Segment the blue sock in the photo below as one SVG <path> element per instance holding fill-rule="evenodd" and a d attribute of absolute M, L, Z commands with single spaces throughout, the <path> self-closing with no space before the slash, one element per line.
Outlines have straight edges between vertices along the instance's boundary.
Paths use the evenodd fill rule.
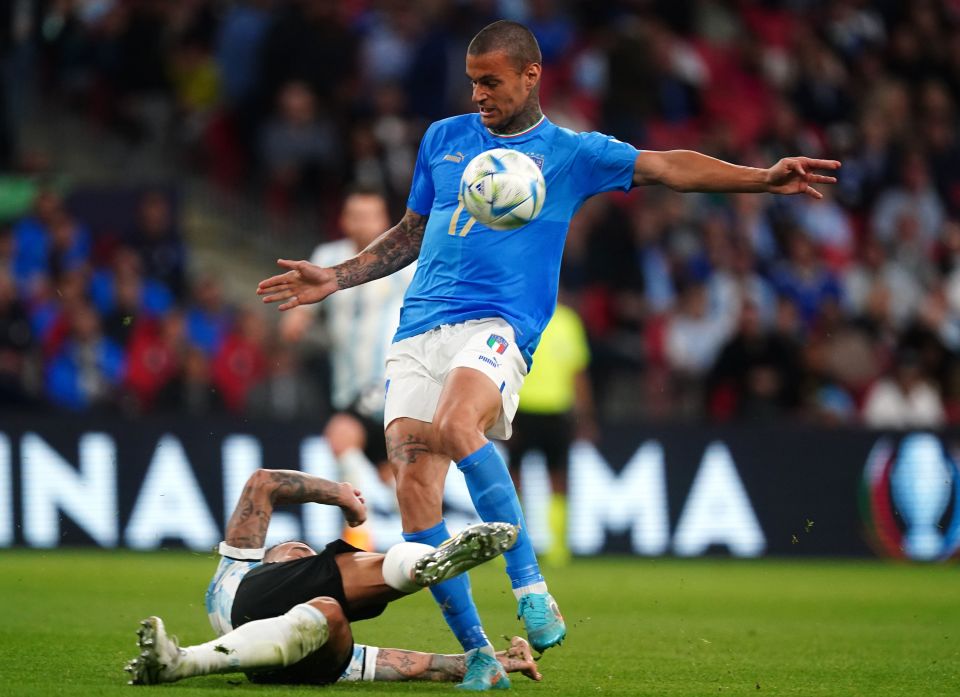
<path fill-rule="evenodd" d="M 518 496 L 506 464 L 494 445 L 489 443 L 460 461 L 457 466 L 464 475 L 471 498 L 481 519 L 487 522 L 508 522 L 519 526 L 518 538 L 513 547 L 505 553 L 506 567 L 513 589 L 543 581 L 532 543 L 528 534 Z"/>
<path fill-rule="evenodd" d="M 430 588 L 434 598 L 440 606 L 444 618 L 465 651 L 486 646 L 489 641 L 482 627 L 477 609 L 474 603 L 467 574 L 462 574 Z M 438 546 L 450 537 L 444 520 L 427 530 L 410 533 L 404 531 L 402 535 L 405 541 Z"/>

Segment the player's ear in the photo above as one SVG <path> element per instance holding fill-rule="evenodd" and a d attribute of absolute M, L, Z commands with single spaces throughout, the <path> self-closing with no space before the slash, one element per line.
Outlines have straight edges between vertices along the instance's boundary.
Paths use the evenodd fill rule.
<path fill-rule="evenodd" d="M 541 64 L 536 63 L 529 63 L 524 70 L 524 77 L 527 89 L 531 89 L 539 82 L 542 70 Z"/>

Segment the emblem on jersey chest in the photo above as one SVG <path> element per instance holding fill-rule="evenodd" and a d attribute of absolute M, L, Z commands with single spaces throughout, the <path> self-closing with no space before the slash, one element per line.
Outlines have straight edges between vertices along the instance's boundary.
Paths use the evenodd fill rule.
<path fill-rule="evenodd" d="M 465 156 L 462 152 L 458 151 L 454 154 L 448 154 L 444 155 L 444 160 L 459 164 L 464 160 Z"/>
<path fill-rule="evenodd" d="M 543 170 L 544 162 L 544 155 L 537 153 L 525 152 L 524 154 L 531 158 L 541 171 Z"/>

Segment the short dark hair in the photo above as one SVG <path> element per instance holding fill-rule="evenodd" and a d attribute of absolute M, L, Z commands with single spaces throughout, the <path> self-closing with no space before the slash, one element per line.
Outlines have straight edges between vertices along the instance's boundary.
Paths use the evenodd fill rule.
<path fill-rule="evenodd" d="M 266 560 L 277 547 L 290 543 L 295 542 L 301 542 L 301 540 L 293 539 L 288 539 L 275 544 L 266 549 L 265 550 L 262 559 L 265 563 L 275 563 L 273 562 L 267 562 Z"/>
<path fill-rule="evenodd" d="M 499 51 L 505 52 L 514 64 L 517 70 L 521 71 L 528 65 L 532 63 L 541 63 L 542 55 L 537 40 L 531 31 L 521 23 L 505 20 L 500 20 L 488 25 L 478 32 L 471 41 L 467 49 L 468 55 L 477 55 Z"/>

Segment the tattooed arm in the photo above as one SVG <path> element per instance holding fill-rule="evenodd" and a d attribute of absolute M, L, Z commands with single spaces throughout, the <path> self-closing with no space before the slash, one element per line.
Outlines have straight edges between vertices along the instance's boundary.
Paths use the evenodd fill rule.
<path fill-rule="evenodd" d="M 257 549 L 263 547 L 269 523 L 274 507 L 281 504 L 316 503 L 339 506 L 343 511 L 344 517 L 352 527 L 365 521 L 366 509 L 359 491 L 348 483 L 336 483 L 297 471 L 259 469 L 248 479 L 226 528 L 225 540 L 228 545 L 242 549 Z"/>
<path fill-rule="evenodd" d="M 353 287 L 388 275 L 410 264 L 419 255 L 428 217 L 407 209 L 406 213 L 398 224 L 381 235 L 357 255 L 333 267 L 323 268 L 306 261 L 296 261 L 281 259 L 276 263 L 288 271 L 260 282 L 257 291 L 265 303 L 283 302 L 278 308 L 283 311 L 302 305 L 319 302 L 338 290 Z"/>
<path fill-rule="evenodd" d="M 374 681 L 410 681 L 415 680 L 448 682 L 462 680 L 466 671 L 464 654 L 449 655 L 425 653 L 396 649 L 380 648 L 377 655 Z M 513 637 L 509 650 L 497 652 L 497 657 L 507 672 L 521 672 L 529 678 L 538 681 L 542 678 L 538 671 L 527 642 L 519 637 Z"/>

